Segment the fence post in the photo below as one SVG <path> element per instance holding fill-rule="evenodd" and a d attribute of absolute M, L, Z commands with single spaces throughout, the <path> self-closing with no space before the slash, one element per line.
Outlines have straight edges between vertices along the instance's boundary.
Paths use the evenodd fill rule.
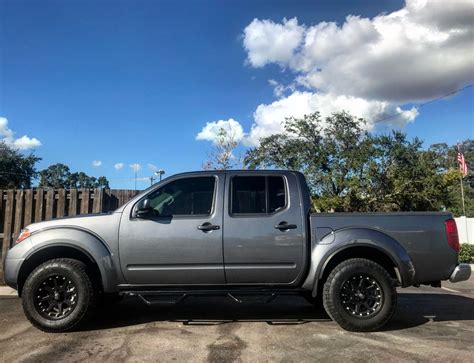
<path fill-rule="evenodd" d="M 7 252 L 11 244 L 13 216 L 14 194 L 14 190 L 7 190 L 7 197 L 5 207 L 5 213 L 3 241 L 2 252 L 2 280 L 3 278 L 3 268 Z"/>
<path fill-rule="evenodd" d="M 44 190 L 40 188 L 36 190 L 36 196 L 35 213 L 35 217 L 34 222 L 39 222 L 43 220 L 43 214 L 44 194 Z"/>
<path fill-rule="evenodd" d="M 89 188 L 82 188 L 81 191 L 81 203 L 80 214 L 85 214 L 89 213 L 89 202 L 90 192 Z"/>
<path fill-rule="evenodd" d="M 23 218 L 24 206 L 23 202 L 24 196 L 24 190 L 16 190 L 15 197 L 15 210 L 13 214 L 14 215 L 13 230 L 13 238 L 17 238 L 23 226 Z"/>
<path fill-rule="evenodd" d="M 59 189 L 58 192 L 57 210 L 56 214 L 57 218 L 61 218 L 64 217 L 65 213 L 66 197 L 66 190 L 64 189 Z"/>
<path fill-rule="evenodd" d="M 102 212 L 103 200 L 103 188 L 96 188 L 94 189 L 93 202 L 93 208 L 92 212 L 95 213 L 100 213 Z"/>
<path fill-rule="evenodd" d="M 48 189 L 46 197 L 46 207 L 45 220 L 49 220 L 53 219 L 54 201 L 55 201 L 54 196 L 55 191 L 51 188 L 52 189 Z"/>
<path fill-rule="evenodd" d="M 26 190 L 25 191 L 25 204 L 24 221 L 23 225 L 25 226 L 31 224 L 33 220 L 33 197 L 34 199 L 33 189 L 28 189 Z"/>

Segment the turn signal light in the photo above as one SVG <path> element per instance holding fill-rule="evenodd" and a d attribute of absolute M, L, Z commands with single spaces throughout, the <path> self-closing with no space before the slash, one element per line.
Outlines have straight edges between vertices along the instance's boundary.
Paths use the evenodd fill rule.
<path fill-rule="evenodd" d="M 15 242 L 15 244 L 17 244 L 21 242 L 27 238 L 31 235 L 30 231 L 27 229 L 22 229 L 20 233 L 20 234 Z"/>

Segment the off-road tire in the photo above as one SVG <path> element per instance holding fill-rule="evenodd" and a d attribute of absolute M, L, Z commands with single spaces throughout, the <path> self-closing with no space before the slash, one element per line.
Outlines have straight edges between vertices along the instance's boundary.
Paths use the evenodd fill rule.
<path fill-rule="evenodd" d="M 397 302 L 397 294 L 394 280 L 386 270 L 378 264 L 370 260 L 359 258 L 354 258 L 342 262 L 333 269 L 325 282 L 323 290 L 323 301 L 324 307 L 329 316 L 345 330 L 357 332 L 365 332 L 377 330 L 386 324 L 391 318 L 396 310 Z M 348 310 L 347 305 L 344 309 L 342 294 L 343 285 L 352 278 L 358 275 L 367 276 L 375 281 L 380 288 L 382 299 L 377 311 L 366 317 L 352 315 Z"/>
<path fill-rule="evenodd" d="M 69 330 L 81 321 L 86 314 L 93 299 L 94 295 L 93 285 L 87 271 L 86 265 L 80 261 L 74 259 L 64 258 L 59 258 L 45 262 L 34 269 L 28 277 L 24 285 L 22 295 L 22 303 L 24 312 L 29 321 L 36 327 L 41 330 L 47 332 L 60 332 Z M 63 276 L 72 282 L 77 290 L 77 298 L 71 312 L 63 318 L 55 319 L 44 317 L 35 305 L 35 296 L 41 284 L 51 276 L 59 276 Z"/>

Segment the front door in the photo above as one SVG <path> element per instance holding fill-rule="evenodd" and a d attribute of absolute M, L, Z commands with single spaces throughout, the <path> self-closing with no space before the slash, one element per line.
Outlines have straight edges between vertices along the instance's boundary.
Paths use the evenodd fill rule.
<path fill-rule="evenodd" d="M 155 285 L 182 284 L 225 284 L 223 265 L 222 238 L 222 206 L 224 186 L 224 174 L 218 173 L 214 174 L 202 173 L 175 178 L 165 181 L 146 196 L 151 202 L 152 212 L 145 216 L 136 217 L 133 210 L 137 203 L 128 207 L 124 211 L 120 228 L 119 237 L 120 261 L 125 278 L 129 284 L 151 284 Z"/>
<path fill-rule="evenodd" d="M 226 187 L 229 196 L 225 198 L 224 216 L 224 259 L 227 284 L 291 284 L 296 281 L 302 269 L 304 248 L 304 229 L 302 212 L 296 176 L 277 172 L 269 174 L 227 172 Z M 293 188 L 289 188 L 290 182 Z"/>

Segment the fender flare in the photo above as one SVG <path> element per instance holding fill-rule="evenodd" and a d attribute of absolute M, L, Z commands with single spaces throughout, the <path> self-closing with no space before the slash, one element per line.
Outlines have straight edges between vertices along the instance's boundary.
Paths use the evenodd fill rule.
<path fill-rule="evenodd" d="M 392 260 L 398 271 L 402 287 L 413 285 L 415 278 L 415 269 L 411 257 L 403 246 L 393 238 L 382 232 L 376 229 L 369 228 L 349 227 L 337 231 L 323 238 L 315 247 L 312 252 L 312 265 L 311 270 L 313 278 L 312 285 L 312 293 L 314 297 L 317 294 L 319 282 L 323 276 L 326 268 L 332 259 L 341 252 L 350 248 L 359 247 L 368 247 L 373 248 L 383 253 Z"/>
<path fill-rule="evenodd" d="M 56 226 L 34 231 L 30 237 L 33 248 L 24 260 L 26 261 L 38 252 L 55 247 L 67 247 L 75 249 L 85 254 L 92 262 L 96 264 L 100 272 L 103 288 L 105 292 L 111 292 L 116 290 L 118 283 L 117 268 L 114 263 L 112 258 L 113 254 L 107 244 L 97 235 L 89 230 L 74 226 Z"/>

